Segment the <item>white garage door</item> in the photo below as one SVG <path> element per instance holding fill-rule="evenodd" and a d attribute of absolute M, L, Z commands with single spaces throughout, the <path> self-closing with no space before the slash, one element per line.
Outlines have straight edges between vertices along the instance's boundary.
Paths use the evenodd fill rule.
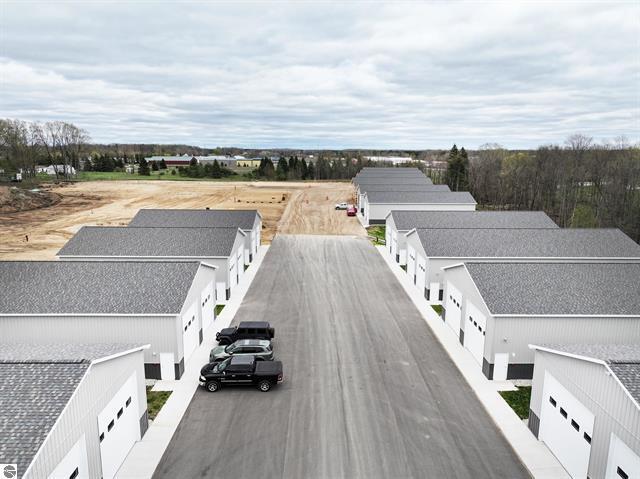
<path fill-rule="evenodd" d="M 459 336 L 461 315 L 462 295 L 450 282 L 447 282 L 446 293 L 447 295 L 445 303 L 445 323 L 455 332 L 456 336 Z"/>
<path fill-rule="evenodd" d="M 587 477 L 594 420 L 594 415 L 565 388 L 547 371 L 545 370 L 541 413 L 539 437 L 557 458 L 569 474 L 574 479 Z"/>
<path fill-rule="evenodd" d="M 99 431 L 102 474 L 104 479 L 113 478 L 133 445 L 140 437 L 138 406 L 138 393 L 136 372 L 134 372 L 98 416 L 98 427 Z"/>
<path fill-rule="evenodd" d="M 611 436 L 607 462 L 606 479 L 640 479 L 640 457 L 616 435 L 612 433 Z"/>
<path fill-rule="evenodd" d="M 197 306 L 194 302 L 182 317 L 183 347 L 185 364 L 193 351 L 195 350 L 199 340 L 199 331 L 197 317 Z"/>
<path fill-rule="evenodd" d="M 230 257 L 229 278 L 229 288 L 232 289 L 237 285 L 237 258 L 235 254 L 234 254 Z"/>
<path fill-rule="evenodd" d="M 411 282 L 415 285 L 415 281 L 416 255 L 416 251 L 411 245 L 407 245 L 407 268 L 406 270 Z"/>
<path fill-rule="evenodd" d="M 417 256 L 416 279 L 416 284 L 421 293 L 423 294 L 426 286 L 426 258 L 418 254 Z"/>
<path fill-rule="evenodd" d="M 237 252 L 237 262 L 238 266 L 237 271 L 238 275 L 238 279 L 237 283 L 239 283 L 239 279 L 243 277 L 244 271 L 244 267 L 243 254 L 244 248 L 240 247 Z"/>
<path fill-rule="evenodd" d="M 486 317 L 471 303 L 467 301 L 466 317 L 464 327 L 464 346 L 470 351 L 477 362 L 481 365 L 483 364 L 483 360 L 486 328 Z"/>
<path fill-rule="evenodd" d="M 52 473 L 48 477 L 51 479 L 64 478 L 64 479 L 72 477 L 80 479 L 89 478 L 88 460 L 87 456 L 85 435 L 83 434 L 73 447 L 69 451 L 56 467 Z"/>
<path fill-rule="evenodd" d="M 393 260 L 395 261 L 398 255 L 398 250 L 397 233 L 394 229 L 392 232 L 391 230 L 391 252 Z"/>
<path fill-rule="evenodd" d="M 253 258 L 257 252 L 257 239 L 255 231 L 252 236 L 251 245 L 251 250 L 250 252 Z M 248 264 L 250 263 L 249 258 L 247 258 L 246 263 Z"/>
<path fill-rule="evenodd" d="M 202 318 L 203 324 L 202 326 L 205 331 L 213 322 L 215 318 L 215 294 L 213 282 L 210 282 L 204 289 L 201 294 Z"/>

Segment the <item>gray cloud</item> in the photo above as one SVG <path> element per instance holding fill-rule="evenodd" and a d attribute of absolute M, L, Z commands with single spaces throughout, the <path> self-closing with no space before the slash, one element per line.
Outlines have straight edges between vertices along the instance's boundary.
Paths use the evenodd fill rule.
<path fill-rule="evenodd" d="M 342 147 L 405 148 L 447 147 L 454 142 L 473 148 L 485 142 L 498 142 L 510 147 L 532 147 L 542 143 L 561 142 L 571 133 L 582 132 L 603 140 L 623 134 L 636 143 L 640 135 L 640 25 L 640 6 L 636 3 L 427 3 L 239 2 L 230 3 L 112 2 L 4 2 L 0 8 L 0 116 L 36 120 L 65 119 L 86 128 L 98 142 L 181 142 L 205 146 L 232 145 L 251 147 Z"/>

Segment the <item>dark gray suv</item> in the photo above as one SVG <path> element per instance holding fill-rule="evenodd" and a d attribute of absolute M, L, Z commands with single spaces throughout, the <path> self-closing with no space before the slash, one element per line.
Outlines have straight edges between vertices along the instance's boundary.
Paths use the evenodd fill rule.
<path fill-rule="evenodd" d="M 260 340 L 246 339 L 244 340 L 239 340 L 227 346 L 218 346 L 213 348 L 210 353 L 209 363 L 221 361 L 231 356 L 255 356 L 255 360 L 265 360 L 270 361 L 274 359 L 273 349 L 269 340 Z"/>

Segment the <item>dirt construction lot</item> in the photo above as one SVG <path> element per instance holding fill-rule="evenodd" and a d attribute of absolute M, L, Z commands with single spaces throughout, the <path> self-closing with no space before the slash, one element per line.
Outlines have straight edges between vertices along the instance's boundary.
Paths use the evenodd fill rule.
<path fill-rule="evenodd" d="M 82 225 L 125 225 L 141 208 L 193 208 L 258 209 L 263 217 L 263 242 L 269 243 L 277 232 L 292 234 L 331 234 L 364 235 L 365 231 L 355 217 L 347 217 L 345 211 L 334 211 L 335 202 L 353 202 L 353 189 L 350 183 L 342 182 L 252 182 L 177 181 L 173 182 L 145 181 L 97 181 L 55 186 L 49 188 L 51 192 L 60 196 L 60 201 L 53 206 L 15 213 L 0 213 L 0 259 L 54 259 L 57 252 Z"/>

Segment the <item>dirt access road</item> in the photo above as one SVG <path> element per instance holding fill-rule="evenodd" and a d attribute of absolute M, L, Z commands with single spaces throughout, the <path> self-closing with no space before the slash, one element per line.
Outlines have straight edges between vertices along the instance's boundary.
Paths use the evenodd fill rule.
<path fill-rule="evenodd" d="M 61 196 L 61 200 L 53 206 L 24 212 L 0 214 L 0 259 L 54 259 L 57 252 L 80 227 L 86 225 L 126 225 L 140 208 L 197 208 L 258 209 L 263 217 L 263 242 L 269 243 L 276 232 L 295 234 L 333 234 L 364 235 L 365 233 L 356 218 L 346 216 L 345 211 L 334 211 L 335 203 L 353 200 L 353 189 L 349 182 L 250 182 L 172 181 L 106 181 L 84 182 L 50 187 L 50 191 Z"/>

